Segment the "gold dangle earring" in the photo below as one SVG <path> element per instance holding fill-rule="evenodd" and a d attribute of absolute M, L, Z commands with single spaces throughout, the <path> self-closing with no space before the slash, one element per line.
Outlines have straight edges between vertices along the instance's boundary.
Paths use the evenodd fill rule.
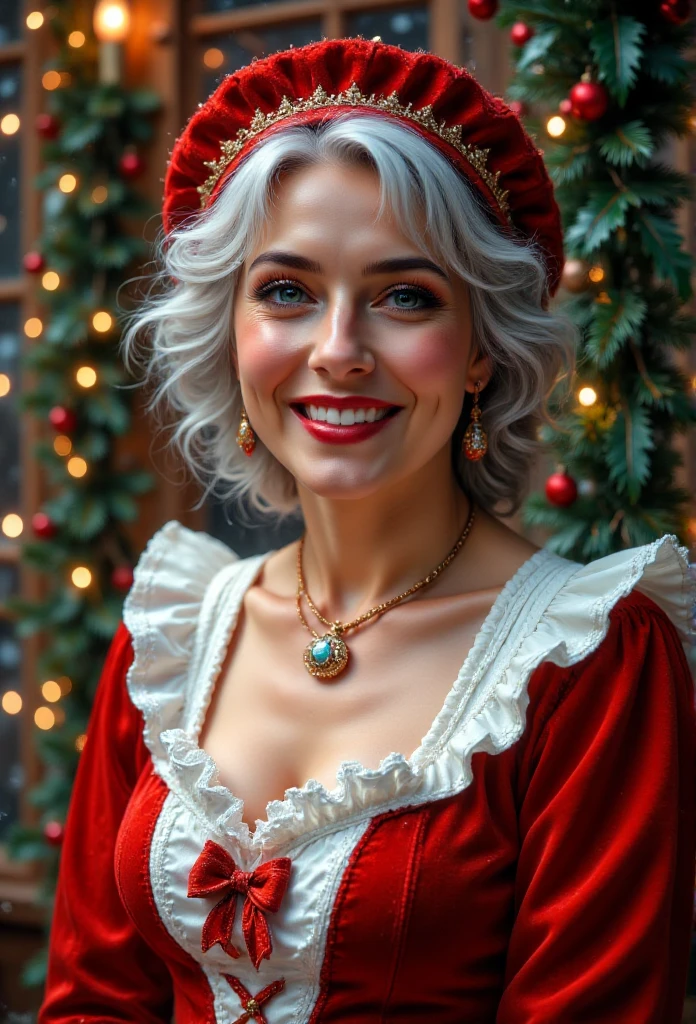
<path fill-rule="evenodd" d="M 481 410 L 479 406 L 479 396 L 481 381 L 475 382 L 474 402 L 471 414 L 471 421 L 464 435 L 462 446 L 462 450 L 468 460 L 477 461 L 483 458 L 488 448 L 488 441 L 486 433 L 481 425 Z"/>
<path fill-rule="evenodd" d="M 243 406 L 242 407 L 241 418 L 236 438 L 237 444 L 244 452 L 246 456 L 250 457 L 252 455 L 256 445 L 256 438 L 250 424 Z"/>

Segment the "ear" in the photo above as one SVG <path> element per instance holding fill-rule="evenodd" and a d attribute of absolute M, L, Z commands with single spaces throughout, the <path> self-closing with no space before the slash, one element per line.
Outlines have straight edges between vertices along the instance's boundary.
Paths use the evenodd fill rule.
<path fill-rule="evenodd" d="M 471 393 L 474 393 L 476 381 L 480 382 L 481 391 L 485 388 L 493 375 L 493 365 L 491 357 L 486 355 L 482 355 L 479 349 L 475 348 L 473 356 L 473 359 L 469 367 L 465 390 Z"/>

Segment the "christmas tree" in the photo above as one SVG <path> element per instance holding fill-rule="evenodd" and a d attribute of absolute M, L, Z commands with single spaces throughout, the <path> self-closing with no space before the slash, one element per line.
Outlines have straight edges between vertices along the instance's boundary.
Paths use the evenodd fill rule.
<path fill-rule="evenodd" d="M 696 420 L 689 381 L 674 356 L 691 345 L 696 319 L 683 308 L 691 296 L 692 257 L 686 252 L 676 221 L 677 207 L 690 196 L 689 178 L 667 164 L 663 151 L 670 141 L 693 130 L 694 106 L 690 78 L 694 68 L 686 56 L 694 34 L 687 0 L 651 0 L 640 5 L 626 0 L 504 0 L 498 21 L 510 29 L 515 67 L 507 97 L 543 149 L 564 219 L 566 258 L 561 294 L 580 334 L 577 370 L 570 398 L 559 390 L 554 403 L 555 424 L 542 430 L 559 466 L 547 481 L 545 493 L 532 495 L 525 509 L 526 524 L 550 530 L 549 548 L 582 562 L 674 532 L 685 541 L 687 493 L 674 480 L 681 460 L 673 442 Z"/>
<path fill-rule="evenodd" d="M 20 636 L 38 634 L 40 705 L 34 714 L 36 747 L 45 769 L 43 780 L 27 794 L 37 811 L 37 824 L 15 824 L 7 836 L 10 857 L 44 863 L 41 899 L 47 909 L 47 935 L 65 822 L 75 772 L 85 741 L 92 702 L 108 647 L 121 618 L 123 600 L 133 581 L 133 556 L 125 526 L 138 516 L 137 498 L 151 487 L 151 477 L 132 462 L 119 461 L 117 439 L 131 428 L 130 397 L 118 352 L 119 289 L 147 248 L 141 236 L 144 216 L 153 210 L 139 197 L 134 181 L 145 168 L 138 148 L 152 136 L 152 115 L 160 105 L 157 95 L 120 86 L 112 45 L 111 75 L 99 63 L 100 52 L 82 7 L 67 0 L 56 0 L 46 13 L 47 27 L 56 36 L 56 56 L 42 69 L 48 109 L 38 117 L 36 129 L 43 141 L 43 169 L 34 185 L 44 191 L 44 229 L 33 250 L 24 255 L 24 270 L 36 279 L 40 315 L 28 320 L 24 330 L 30 339 L 23 360 L 34 385 L 23 396 L 23 407 L 43 422 L 43 438 L 34 453 L 44 467 L 46 499 L 32 514 L 33 539 L 22 546 L 22 560 L 41 574 L 43 597 L 40 601 L 13 600 Z M 23 979 L 27 985 L 41 985 L 45 979 L 46 947 L 25 968 Z"/>

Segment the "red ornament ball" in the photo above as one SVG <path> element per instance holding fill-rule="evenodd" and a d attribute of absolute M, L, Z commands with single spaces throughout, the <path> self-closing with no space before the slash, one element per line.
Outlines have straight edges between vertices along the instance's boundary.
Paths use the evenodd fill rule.
<path fill-rule="evenodd" d="M 134 579 L 133 569 L 128 565 L 114 567 L 111 576 L 111 580 L 112 586 L 117 590 L 127 592 L 132 587 Z"/>
<path fill-rule="evenodd" d="M 480 20 L 489 20 L 494 17 L 498 9 L 498 0 L 468 0 L 468 9 L 473 18 Z"/>
<path fill-rule="evenodd" d="M 524 46 L 534 35 L 534 29 L 530 26 L 523 22 L 516 22 L 512 27 L 510 33 L 511 42 L 516 46 Z"/>
<path fill-rule="evenodd" d="M 573 106 L 572 101 L 568 98 L 564 98 L 559 104 L 559 113 L 566 117 L 572 115 Z"/>
<path fill-rule="evenodd" d="M 137 178 L 145 169 L 145 164 L 142 158 L 135 152 L 131 151 L 123 154 L 119 161 L 119 170 L 122 177 L 129 179 Z"/>
<path fill-rule="evenodd" d="M 77 426 L 77 418 L 74 412 L 61 406 L 56 406 L 49 412 L 49 420 L 54 429 L 60 433 L 72 434 Z"/>
<path fill-rule="evenodd" d="M 609 95 L 606 89 L 600 82 L 579 82 L 570 90 L 571 112 L 574 117 L 588 121 L 595 121 L 602 117 L 609 105 Z"/>
<path fill-rule="evenodd" d="M 30 251 L 23 256 L 23 265 L 26 272 L 33 273 L 39 273 L 44 269 L 45 261 L 41 253 L 34 251 Z"/>
<path fill-rule="evenodd" d="M 691 12 L 689 0 L 666 0 L 660 6 L 660 13 L 669 23 L 679 26 L 686 24 L 690 17 Z"/>
<path fill-rule="evenodd" d="M 43 835 L 46 842 L 51 846 L 58 847 L 62 845 L 64 836 L 64 827 L 62 823 L 54 820 L 46 823 L 43 827 Z"/>
<path fill-rule="evenodd" d="M 571 505 L 576 500 L 578 492 L 574 479 L 567 474 L 562 472 L 556 472 L 549 477 L 546 482 L 545 491 L 547 499 L 553 505 L 564 507 Z"/>
<path fill-rule="evenodd" d="M 39 136 L 48 140 L 52 140 L 56 138 L 60 132 L 60 121 L 51 114 L 43 113 L 37 116 L 35 124 L 36 130 Z"/>
<path fill-rule="evenodd" d="M 527 105 L 523 101 L 513 100 L 508 103 L 508 105 L 511 111 L 516 114 L 517 117 L 522 118 L 528 113 Z"/>
<path fill-rule="evenodd" d="M 34 534 L 41 539 L 50 539 L 56 534 L 57 528 L 55 524 L 48 515 L 42 512 L 34 513 L 31 521 Z"/>

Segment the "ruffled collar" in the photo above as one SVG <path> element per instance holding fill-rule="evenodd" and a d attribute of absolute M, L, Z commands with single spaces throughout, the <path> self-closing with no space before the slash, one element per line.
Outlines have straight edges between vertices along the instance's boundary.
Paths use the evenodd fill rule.
<path fill-rule="evenodd" d="M 344 761 L 338 768 L 335 788 L 328 789 L 316 780 L 286 790 L 284 799 L 269 802 L 266 820 L 258 819 L 253 833 L 244 820 L 244 802 L 219 782 L 216 761 L 198 745 L 198 738 L 246 590 L 253 584 L 270 552 L 243 560 L 215 539 L 171 521 L 153 537 L 136 568 L 134 585 L 124 606 L 124 620 L 133 640 L 134 660 L 128 675 L 129 693 L 145 719 L 144 737 L 158 773 L 208 832 L 230 841 L 247 868 L 311 837 L 385 810 L 455 794 L 471 782 L 471 759 L 477 751 L 499 752 L 513 744 L 523 732 L 527 702 L 527 684 L 534 669 L 546 659 L 567 667 L 593 652 L 607 633 L 610 610 L 637 585 L 671 617 L 686 644 L 690 639 L 694 584 L 688 572 L 687 551 L 671 536 L 582 566 L 542 549 L 525 562 L 503 588 L 481 628 L 438 715 L 411 758 L 392 751 L 372 770 L 355 761 Z"/>

